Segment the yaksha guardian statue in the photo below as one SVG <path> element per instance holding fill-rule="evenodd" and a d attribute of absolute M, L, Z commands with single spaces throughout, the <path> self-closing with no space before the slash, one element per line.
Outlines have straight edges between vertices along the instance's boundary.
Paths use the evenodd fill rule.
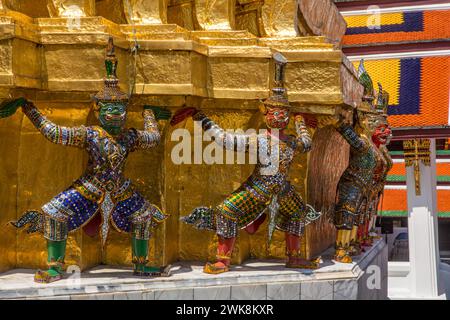
<path fill-rule="evenodd" d="M 393 166 L 393 162 L 386 146 L 388 144 L 392 134 L 387 119 L 387 113 L 389 102 L 389 93 L 382 89 L 382 84 L 378 83 L 379 90 L 376 105 L 376 110 L 377 114 L 375 118 L 375 129 L 373 141 L 381 152 L 382 158 L 378 161 L 374 171 L 372 184 L 368 196 L 368 205 L 363 226 L 360 231 L 358 230 L 360 244 L 363 246 L 372 244 L 373 237 L 373 233 L 375 226 L 376 217 L 379 203 L 383 193 L 386 182 L 387 175 Z"/>
<path fill-rule="evenodd" d="M 29 225 L 28 232 L 42 232 L 47 241 L 49 270 L 36 272 L 35 281 L 47 283 L 61 279 L 62 275 L 68 232 L 76 230 L 94 221 L 101 221 L 101 225 L 97 224 L 95 231 L 100 227 L 101 242 L 104 247 L 112 225 L 118 231 L 131 233 L 134 275 L 150 275 L 159 271 L 146 265 L 148 261 L 148 244 L 153 228 L 166 219 L 167 215 L 154 205 L 149 203 L 135 188 L 129 179 L 124 176 L 124 166 L 130 152 L 154 147 L 160 142 L 160 134 L 153 110 L 158 111 L 156 107 L 145 108 L 143 112 L 145 130 L 124 127 L 127 113 L 128 95 L 120 91 L 116 74 L 117 64 L 112 37 L 109 41 L 105 63 L 107 76 L 104 82 L 104 88 L 94 96 L 100 126 L 63 127 L 51 122 L 30 102 L 23 99 L 17 100 L 1 108 L 0 117 L 4 117 L 13 113 L 21 105 L 24 113 L 44 136 L 53 143 L 85 149 L 89 155 L 86 172 L 68 188 L 42 207 L 41 211 L 28 211 L 17 221 L 11 223 L 19 228 Z"/>
<path fill-rule="evenodd" d="M 312 207 L 306 204 L 288 180 L 288 171 L 294 156 L 298 152 L 308 152 L 311 147 L 311 137 L 300 114 L 294 114 L 296 131 L 296 136 L 284 134 L 289 121 L 290 108 L 284 83 L 284 72 L 286 61 L 282 55 L 277 52 L 274 56 L 275 64 L 275 86 L 271 97 L 265 100 L 261 110 L 265 117 L 265 122 L 268 128 L 267 133 L 255 135 L 237 134 L 226 132 L 204 114 L 194 108 L 183 109 L 177 112 L 172 120 L 173 125 L 192 115 L 194 120 L 201 122 L 202 128 L 210 134 L 217 144 L 229 150 L 250 152 L 252 144 L 259 153 L 258 162 L 251 176 L 236 190 L 229 195 L 224 201 L 213 208 L 203 207 L 198 207 L 189 215 L 181 219 L 199 229 L 215 231 L 218 237 L 217 262 L 213 263 L 207 263 L 204 268 L 205 273 L 217 274 L 229 271 L 230 262 L 237 235 L 239 229 L 244 229 L 250 234 L 255 233 L 266 217 L 266 213 L 270 213 L 269 238 L 275 228 L 286 233 L 286 251 L 288 258 L 286 267 L 314 269 L 318 267 L 318 259 L 311 261 L 300 258 L 300 238 L 304 232 L 305 226 L 320 216 Z"/>
<path fill-rule="evenodd" d="M 385 156 L 380 147 L 385 143 L 390 134 L 389 128 L 385 126 L 377 126 L 377 113 L 374 106 L 374 93 L 373 82 L 364 67 L 362 60 L 359 67 L 359 79 L 364 88 L 363 102 L 358 111 L 354 112 L 354 126 L 341 118 L 336 125 L 337 130 L 351 146 L 349 165 L 341 177 L 337 189 L 337 203 L 335 209 L 335 225 L 337 229 L 336 250 L 334 259 L 339 262 L 352 263 L 351 255 L 357 255 L 360 251 L 360 244 L 358 240 L 358 229 L 362 233 L 367 216 L 366 213 L 369 203 L 372 199 L 373 186 L 379 172 L 383 171 Z"/>

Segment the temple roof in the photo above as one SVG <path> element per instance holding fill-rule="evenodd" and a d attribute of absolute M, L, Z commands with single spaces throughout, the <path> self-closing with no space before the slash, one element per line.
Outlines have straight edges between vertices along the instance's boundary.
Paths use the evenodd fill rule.
<path fill-rule="evenodd" d="M 450 124 L 449 119 L 449 94 L 450 64 L 450 56 L 438 56 L 436 57 L 422 57 L 370 60 L 365 62 L 366 68 L 375 83 L 380 82 L 390 95 L 390 102 L 388 110 L 388 120 L 392 127 L 418 127 L 447 126 Z M 358 62 L 354 61 L 355 68 Z"/>
<path fill-rule="evenodd" d="M 379 13 L 379 16 L 371 14 L 344 16 L 347 23 L 347 31 L 343 41 L 344 46 L 352 46 L 359 45 L 365 46 L 377 44 L 400 43 L 407 43 L 423 41 L 437 41 L 443 40 L 448 41 L 450 37 L 450 10 L 435 10 L 425 11 Z"/>
<path fill-rule="evenodd" d="M 422 137 L 450 138 L 450 104 L 449 99 L 450 85 L 450 15 L 449 4 L 442 1 L 351 1 L 337 1 L 347 24 L 347 30 L 343 40 L 343 49 L 356 68 L 361 58 L 365 58 L 365 66 L 374 83 L 380 82 L 390 95 L 388 114 L 388 121 L 393 128 L 394 138 L 400 140 Z M 397 154 L 393 168 L 389 173 L 383 199 L 380 203 L 379 214 L 383 216 L 407 216 L 406 169 L 401 154 Z M 437 181 L 437 202 L 438 216 L 450 218 L 450 150 L 438 150 L 436 167 Z M 367 12 L 370 4 L 377 5 L 372 12 Z"/>
<path fill-rule="evenodd" d="M 356 65 L 360 57 L 366 60 L 366 68 L 375 83 L 380 82 L 390 95 L 390 105 L 388 111 L 390 125 L 395 128 L 407 128 L 438 127 L 447 128 L 450 123 L 449 100 L 450 66 L 450 10 L 435 10 L 431 6 L 422 10 L 406 7 L 387 12 L 381 11 L 377 14 L 357 14 L 361 11 L 347 11 L 344 17 L 347 23 L 347 31 L 343 41 L 344 49 Z"/>

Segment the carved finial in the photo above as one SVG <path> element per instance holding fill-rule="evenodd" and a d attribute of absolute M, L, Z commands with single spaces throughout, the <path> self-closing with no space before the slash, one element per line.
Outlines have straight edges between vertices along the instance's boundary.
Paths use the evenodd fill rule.
<path fill-rule="evenodd" d="M 286 59 L 282 54 L 277 52 L 273 56 L 275 64 L 275 86 L 280 87 L 284 87 L 285 71 L 285 67 L 287 63 Z"/>
<path fill-rule="evenodd" d="M 287 60 L 282 54 L 277 52 L 273 56 L 275 67 L 274 82 L 274 86 L 272 89 L 272 93 L 270 97 L 263 102 L 267 105 L 277 107 L 289 107 L 289 104 L 287 96 L 287 91 L 284 85 L 285 79 L 285 68 L 287 64 Z"/>
<path fill-rule="evenodd" d="M 112 37 L 109 37 L 108 44 L 106 51 L 105 65 L 106 69 L 106 73 L 107 79 L 116 79 L 117 77 L 117 73 L 116 75 L 118 61 L 115 55 L 115 49 L 113 39 Z"/>
<path fill-rule="evenodd" d="M 119 85 L 119 81 L 117 77 L 117 71 L 118 61 L 115 55 L 115 48 L 113 38 L 109 36 L 108 43 L 106 50 L 105 64 L 106 72 L 106 77 L 104 81 L 104 88 L 93 97 L 97 102 L 104 101 L 102 102 L 115 101 L 127 101 L 129 97 L 126 93 L 120 91 Z"/>
<path fill-rule="evenodd" d="M 388 108 L 389 102 L 389 93 L 385 90 L 383 90 L 381 83 L 378 82 L 378 88 L 379 86 L 378 94 L 377 98 L 376 109 L 378 113 L 387 115 Z"/>

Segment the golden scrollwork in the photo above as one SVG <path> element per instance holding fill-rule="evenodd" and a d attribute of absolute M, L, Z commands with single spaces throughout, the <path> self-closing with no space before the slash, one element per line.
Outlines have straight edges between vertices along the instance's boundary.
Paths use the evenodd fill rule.
<path fill-rule="evenodd" d="M 95 0 L 47 0 L 47 6 L 50 17 L 69 17 L 76 16 L 80 17 L 95 16 Z"/>
<path fill-rule="evenodd" d="M 414 166 L 415 189 L 416 195 L 421 195 L 420 180 L 420 169 L 419 162 L 421 162 L 426 166 L 430 166 L 430 139 L 414 139 L 412 140 L 407 140 L 403 141 L 403 145 L 405 164 L 406 167 Z"/>

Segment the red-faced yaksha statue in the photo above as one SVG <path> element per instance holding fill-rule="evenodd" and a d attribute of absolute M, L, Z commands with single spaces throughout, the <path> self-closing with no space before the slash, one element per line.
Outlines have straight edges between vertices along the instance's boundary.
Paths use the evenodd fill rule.
<path fill-rule="evenodd" d="M 217 233 L 218 239 L 217 259 L 215 263 L 207 263 L 204 268 L 204 272 L 214 274 L 229 271 L 230 262 L 237 235 L 239 229 L 244 229 L 251 234 L 255 232 L 266 217 L 266 213 L 270 213 L 269 234 L 275 229 L 285 232 L 288 261 L 285 267 L 314 269 L 318 267 L 318 259 L 311 261 L 300 258 L 300 238 L 304 232 L 305 226 L 320 216 L 312 207 L 306 204 L 288 180 L 288 172 L 294 156 L 297 152 L 308 152 L 311 147 L 311 137 L 300 114 L 294 114 L 296 136 L 286 134 L 285 130 L 289 122 L 290 112 L 290 107 L 284 85 L 284 71 L 287 60 L 278 52 L 274 56 L 275 66 L 275 86 L 272 90 L 272 94 L 261 107 L 261 111 L 264 115 L 267 131 L 263 134 L 253 136 L 244 134 L 232 134 L 221 128 L 204 114 L 193 108 L 183 109 L 176 113 L 171 124 L 176 124 L 192 114 L 194 121 L 200 121 L 203 129 L 208 132 L 219 145 L 227 149 L 237 151 L 249 151 L 251 143 L 257 141 L 257 152 L 267 156 L 269 149 L 272 153 L 270 159 L 258 156 L 258 162 L 252 174 L 238 189 L 233 192 L 222 202 L 213 208 L 205 207 L 198 207 L 188 216 L 181 218 L 184 222 L 190 224 L 199 229 L 211 230 Z M 277 155 L 276 159 L 272 158 L 273 154 Z"/>
<path fill-rule="evenodd" d="M 374 105 L 374 92 L 373 83 L 361 60 L 359 68 L 359 80 L 364 88 L 364 95 L 362 104 L 355 114 L 353 125 L 342 119 L 336 125 L 337 130 L 350 145 L 350 155 L 349 164 L 339 181 L 337 191 L 337 203 L 335 209 L 335 217 L 334 221 L 337 231 L 335 261 L 347 263 L 353 262 L 351 256 L 360 253 L 361 238 L 365 225 L 368 207 L 373 197 L 374 183 L 378 185 L 380 177 L 386 173 L 385 156 L 382 146 L 390 135 L 390 129 L 378 122 L 379 116 Z"/>
<path fill-rule="evenodd" d="M 389 94 L 383 89 L 381 83 L 378 84 L 379 90 L 376 105 L 375 105 L 377 114 L 374 120 L 375 131 L 371 139 L 381 152 L 382 156 L 377 163 L 377 165 L 374 170 L 372 185 L 369 191 L 368 198 L 368 202 L 366 214 L 358 233 L 359 243 L 363 246 L 372 244 L 372 240 L 371 231 L 374 231 L 376 216 L 380 199 L 383 193 L 386 182 L 387 175 L 393 166 L 393 162 L 386 146 L 388 144 L 392 134 L 387 118 L 387 113 L 389 101 Z"/>

